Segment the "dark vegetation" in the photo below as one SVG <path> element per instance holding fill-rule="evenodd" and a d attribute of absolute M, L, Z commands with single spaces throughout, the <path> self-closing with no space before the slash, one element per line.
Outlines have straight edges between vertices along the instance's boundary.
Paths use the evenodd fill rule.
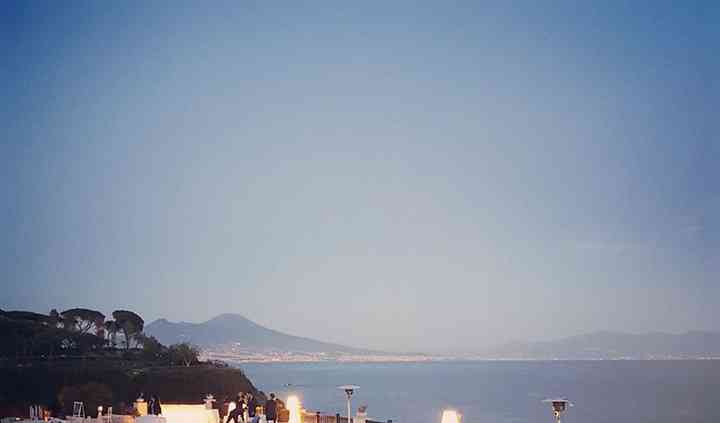
<path fill-rule="evenodd" d="M 187 343 L 164 346 L 153 337 L 143 334 L 144 320 L 132 311 L 119 310 L 112 313 L 113 320 L 106 320 L 103 314 L 94 310 L 76 308 L 59 313 L 54 310 L 47 315 L 22 311 L 0 311 L 0 416 L 25 416 L 28 405 L 37 404 L 49 407 L 55 415 L 71 414 L 73 401 L 84 401 L 87 414 L 94 415 L 98 405 L 108 406 L 112 405 L 115 413 L 132 413 L 132 404 L 140 393 L 157 394 L 165 403 L 182 402 L 199 403 L 206 394 L 211 393 L 218 398 L 233 397 L 240 391 L 260 394 L 239 369 L 229 368 L 224 362 L 199 362 L 199 348 Z"/>

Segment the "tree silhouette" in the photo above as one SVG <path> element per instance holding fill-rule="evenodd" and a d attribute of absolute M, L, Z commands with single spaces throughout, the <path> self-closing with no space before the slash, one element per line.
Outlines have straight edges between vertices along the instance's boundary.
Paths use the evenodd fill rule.
<path fill-rule="evenodd" d="M 200 351 L 199 348 L 189 343 L 185 342 L 185 343 L 174 344 L 169 347 L 170 360 L 172 364 L 180 363 L 188 367 L 192 364 L 198 361 Z"/>
<path fill-rule="evenodd" d="M 112 348 L 116 348 L 116 339 L 117 333 L 121 330 L 116 321 L 112 320 L 109 320 L 104 323 L 105 329 L 106 334 L 107 332 L 108 343 Z"/>
<path fill-rule="evenodd" d="M 117 310 L 112 313 L 112 315 L 121 332 L 123 333 L 125 342 L 125 349 L 129 351 L 132 339 L 137 335 L 143 332 L 144 325 L 144 320 L 137 314 L 131 311 L 123 310 Z"/>
<path fill-rule="evenodd" d="M 74 308 L 61 312 L 62 319 L 71 327 L 66 327 L 66 329 L 78 331 L 81 334 L 94 333 L 101 335 L 104 331 L 104 325 L 105 315 L 98 311 L 84 308 Z"/>

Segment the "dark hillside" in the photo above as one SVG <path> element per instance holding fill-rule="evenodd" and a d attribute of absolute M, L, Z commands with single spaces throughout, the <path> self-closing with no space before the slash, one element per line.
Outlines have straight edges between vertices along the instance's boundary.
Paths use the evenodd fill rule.
<path fill-rule="evenodd" d="M 94 415 L 93 411 L 97 405 L 111 405 L 105 402 L 110 400 L 115 410 L 121 411 L 134 401 L 140 393 L 157 394 L 163 402 L 200 403 L 206 394 L 211 393 L 220 400 L 235 396 L 239 391 L 260 394 L 241 370 L 214 364 L 207 364 L 191 366 L 154 366 L 150 363 L 144 363 L 105 359 L 93 360 L 68 360 L 41 361 L 19 365 L 6 361 L 0 365 L 0 416 L 9 416 L 19 409 L 25 414 L 30 403 L 50 406 L 57 414 L 69 413 L 75 400 L 85 401 L 88 414 Z M 77 394 L 78 387 L 95 383 L 106 387 L 111 397 L 97 399 L 101 404 L 93 404 L 93 398 L 67 398 Z M 93 384 L 92 390 L 103 391 Z M 74 388 L 65 390 L 65 395 L 60 395 L 64 388 Z"/>
<path fill-rule="evenodd" d="M 132 405 L 139 394 L 158 395 L 163 402 L 200 403 L 206 394 L 214 394 L 219 400 L 237 395 L 239 391 L 259 393 L 241 371 L 217 362 L 203 362 L 199 360 L 199 350 L 191 344 L 162 345 L 154 338 L 143 333 L 144 321 L 138 314 L 127 310 L 114 310 L 110 321 L 100 311 L 77 307 L 60 312 L 53 310 L 46 315 L 27 311 L 0 311 L 0 416 L 27 416 L 29 405 L 41 405 L 51 409 L 55 417 L 71 413 L 74 401 L 84 401 L 87 416 L 95 416 L 98 405 L 112 406 L 116 414 L 133 413 Z"/>

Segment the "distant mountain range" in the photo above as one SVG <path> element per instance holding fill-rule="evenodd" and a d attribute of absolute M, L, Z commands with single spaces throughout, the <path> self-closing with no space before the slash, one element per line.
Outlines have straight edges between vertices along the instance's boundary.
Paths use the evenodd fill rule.
<path fill-rule="evenodd" d="M 171 322 L 165 319 L 157 320 L 144 327 L 145 333 L 155 337 L 162 343 L 167 345 L 182 342 L 189 342 L 207 348 L 215 349 L 219 347 L 237 344 L 247 351 L 265 352 L 269 351 L 303 353 L 363 354 L 375 353 L 371 351 L 290 335 L 264 327 L 238 314 L 222 314 L 203 323 Z"/>
<path fill-rule="evenodd" d="M 597 359 L 630 358 L 646 359 L 659 358 L 697 358 L 720 357 L 720 333 L 694 331 L 681 334 L 659 333 L 633 334 L 614 332 L 599 332 L 569 337 L 551 341 L 535 342 L 515 342 L 490 350 L 484 355 L 490 358 L 565 359 Z"/>
<path fill-rule="evenodd" d="M 720 358 L 720 333 L 694 331 L 681 334 L 659 333 L 634 334 L 604 331 L 541 342 L 514 342 L 482 352 L 472 357 L 496 359 L 615 359 L 624 358 L 647 359 L 678 358 Z M 182 342 L 189 342 L 200 346 L 210 352 L 231 357 L 246 357 L 255 353 L 327 354 L 329 359 L 334 356 L 359 355 L 386 355 L 381 352 L 350 347 L 287 334 L 264 327 L 238 314 L 223 314 L 202 323 L 172 322 L 165 319 L 159 319 L 145 326 L 145 333 L 153 336 L 166 345 Z M 423 358 L 431 358 L 430 356 L 416 355 Z"/>

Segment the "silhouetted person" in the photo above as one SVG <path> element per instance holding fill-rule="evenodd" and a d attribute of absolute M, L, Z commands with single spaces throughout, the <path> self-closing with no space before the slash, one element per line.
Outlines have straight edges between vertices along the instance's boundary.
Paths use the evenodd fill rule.
<path fill-rule="evenodd" d="M 148 413 L 151 415 L 158 415 L 158 416 L 162 414 L 162 409 L 161 404 L 159 399 L 156 395 L 152 395 L 148 403 Z"/>
<path fill-rule="evenodd" d="M 278 422 L 288 422 L 289 420 L 289 412 L 286 407 L 284 402 L 279 398 L 276 398 L 275 403 L 276 401 L 276 405 Z"/>
<path fill-rule="evenodd" d="M 248 394 L 247 406 L 248 410 L 248 416 L 251 421 L 254 418 L 256 414 L 257 402 L 252 394 Z"/>
<path fill-rule="evenodd" d="M 275 398 L 275 393 L 270 393 L 270 399 L 267 400 L 264 408 L 265 412 L 266 419 L 268 423 L 272 421 L 274 423 L 277 421 L 277 404 Z"/>
<path fill-rule="evenodd" d="M 241 400 L 240 405 L 241 409 L 240 414 L 241 418 L 247 423 L 248 422 L 247 405 L 248 398 L 248 394 L 241 394 Z"/>
<path fill-rule="evenodd" d="M 243 400 L 241 395 L 237 395 L 235 402 L 236 406 L 228 415 L 227 422 L 228 423 L 232 420 L 235 423 L 244 423 L 243 414 Z"/>

